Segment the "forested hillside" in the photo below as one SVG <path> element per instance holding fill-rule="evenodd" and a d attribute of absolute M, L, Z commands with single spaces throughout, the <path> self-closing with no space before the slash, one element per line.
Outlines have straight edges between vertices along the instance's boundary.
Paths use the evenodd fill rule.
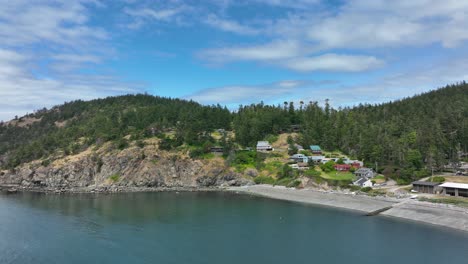
<path fill-rule="evenodd" d="M 182 145 L 201 146 L 208 142 L 215 142 L 208 132 L 221 128 L 235 131 L 235 142 L 240 146 L 254 146 L 257 140 L 289 130 L 292 125 L 299 125 L 300 137 L 295 141 L 304 145 L 317 144 L 328 150 L 339 150 L 349 155 L 364 160 L 368 165 L 378 163 L 381 169 L 385 169 L 392 173 L 399 171 L 401 177 L 415 178 L 426 169 L 438 169 L 449 161 L 457 161 L 459 152 L 468 152 L 468 85 L 464 82 L 410 98 L 378 105 L 360 105 L 352 108 L 332 109 L 327 101 L 325 107 L 321 107 L 318 102 L 301 102 L 299 106 L 289 102 L 275 106 L 260 104 L 242 106 L 235 112 L 229 112 L 226 108 L 219 106 L 203 106 L 194 102 L 156 97 L 148 95 L 131 95 L 88 101 L 74 101 L 48 110 L 44 109 L 30 115 L 11 121 L 0 126 L 0 160 L 4 168 L 12 168 L 24 162 L 49 156 L 59 151 L 64 155 L 79 152 L 92 145 L 112 140 L 120 148 L 124 148 L 129 141 L 142 139 L 155 136 L 162 138 L 162 148 L 169 149 Z M 172 137 L 166 137 L 168 130 L 172 133 Z"/>
<path fill-rule="evenodd" d="M 200 133 L 218 128 L 229 128 L 231 121 L 231 114 L 227 109 L 220 106 L 203 106 L 194 102 L 143 95 L 125 95 L 127 96 L 112 97 L 90 101 L 76 101 L 55 107 L 49 110 L 45 109 L 0 126 L 0 163 L 3 159 L 3 167 L 14 167 L 24 162 L 46 157 L 60 151 L 66 155 L 79 152 L 94 144 L 101 144 L 107 141 L 115 141 L 119 148 L 123 148 L 132 140 L 139 140 L 146 137 L 161 136 L 163 132 L 168 130 L 175 131 L 176 135 L 174 140 L 167 140 L 170 145 L 180 145 L 184 142 L 190 144 L 199 144 Z"/>

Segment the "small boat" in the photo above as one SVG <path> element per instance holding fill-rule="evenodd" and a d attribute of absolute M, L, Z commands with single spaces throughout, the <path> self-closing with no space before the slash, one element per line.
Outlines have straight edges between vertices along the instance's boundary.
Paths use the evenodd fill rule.
<path fill-rule="evenodd" d="M 11 189 L 7 189 L 6 193 L 9 194 L 13 194 L 18 192 L 16 188 L 9 188 Z"/>

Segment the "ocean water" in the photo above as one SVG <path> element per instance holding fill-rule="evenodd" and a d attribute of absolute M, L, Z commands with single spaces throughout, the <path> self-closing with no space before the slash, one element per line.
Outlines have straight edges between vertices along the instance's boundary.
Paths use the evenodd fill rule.
<path fill-rule="evenodd" d="M 43 263 L 248 263 L 377 263 L 381 264 L 392 263 L 468 263 L 468 234 L 422 224 L 383 217 L 367 217 L 355 212 L 300 204 L 231 193 L 220 193 L 162 192 L 152 193 L 61 195 L 22 193 L 11 195 L 0 195 L 0 263 L 38 264 Z"/>

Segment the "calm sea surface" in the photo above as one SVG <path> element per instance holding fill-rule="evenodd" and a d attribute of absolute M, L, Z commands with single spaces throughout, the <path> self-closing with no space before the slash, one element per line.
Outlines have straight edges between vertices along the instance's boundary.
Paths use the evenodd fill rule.
<path fill-rule="evenodd" d="M 53 195 L 22 193 L 12 195 L 0 195 L 0 263 L 161 263 L 283 263 L 370 263 L 374 264 L 399 263 L 468 263 L 468 234 L 455 231 L 382 217 L 367 217 L 351 212 L 228 193 L 144 193 L 101 195 Z"/>

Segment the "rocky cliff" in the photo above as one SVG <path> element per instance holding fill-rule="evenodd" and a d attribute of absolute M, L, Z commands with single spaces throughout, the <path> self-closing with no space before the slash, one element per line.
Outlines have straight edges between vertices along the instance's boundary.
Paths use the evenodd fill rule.
<path fill-rule="evenodd" d="M 49 191 L 120 191 L 159 188 L 203 188 L 225 186 L 237 186 L 251 184 L 249 177 L 235 172 L 225 165 L 224 159 L 217 157 L 209 159 L 194 160 L 182 153 L 167 152 L 158 150 L 153 144 L 140 148 L 135 146 L 124 150 L 118 150 L 107 147 L 103 147 L 97 150 L 89 149 L 77 155 L 60 158 L 51 162 L 37 161 L 25 164 L 12 170 L 0 171 L 0 186 L 14 186 L 19 188 Z"/>

